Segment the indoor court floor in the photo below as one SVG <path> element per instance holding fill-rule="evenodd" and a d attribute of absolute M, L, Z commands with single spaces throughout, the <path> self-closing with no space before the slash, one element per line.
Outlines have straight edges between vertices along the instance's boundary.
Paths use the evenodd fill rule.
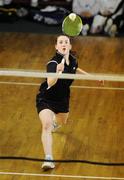
<path fill-rule="evenodd" d="M 53 133 L 53 152 L 55 160 L 80 160 L 85 161 L 98 162 L 98 164 L 94 164 L 79 162 L 73 162 L 69 163 L 65 162 L 56 162 L 56 168 L 50 171 L 44 172 L 41 168 L 41 161 L 27 160 L 21 159 L 22 157 L 38 159 L 42 159 L 44 158 L 42 146 L 40 138 L 41 132 L 41 125 L 35 106 L 35 98 L 41 82 L 43 82 L 44 78 L 8 76 L 0 76 L 0 77 L 0 180 L 30 180 L 34 179 L 53 180 L 82 179 L 86 180 L 95 179 L 99 180 L 104 179 L 120 179 L 120 180 L 124 179 L 124 77 L 122 82 L 116 81 L 105 81 L 104 87 L 100 85 L 98 81 L 90 80 L 75 80 L 71 88 L 70 114 L 67 124 L 60 128 L 57 132 Z M 53 55 L 55 50 L 54 46 L 57 35 L 50 35 L 27 33 L 0 33 L 0 70 L 6 70 L 41 71 L 46 71 L 46 63 Z M 81 68 L 89 73 L 112 74 L 113 76 L 118 75 L 124 75 L 124 38 L 92 37 L 84 37 L 80 36 L 73 39 L 73 50 L 77 52 L 78 56 L 78 63 Z M 5 159 L 1 157 L 11 157 L 11 159 Z M 20 159 L 12 159 L 12 157 L 20 157 Z"/>

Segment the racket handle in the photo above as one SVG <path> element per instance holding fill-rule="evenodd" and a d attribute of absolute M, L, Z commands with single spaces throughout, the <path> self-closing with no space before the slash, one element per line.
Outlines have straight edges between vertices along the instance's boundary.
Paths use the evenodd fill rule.
<path fill-rule="evenodd" d="M 64 66 L 65 61 L 64 57 L 61 61 L 61 62 Z M 60 70 L 58 74 L 62 74 L 62 70 L 61 72 Z"/>
<path fill-rule="evenodd" d="M 63 58 L 61 62 L 63 65 L 65 63 L 65 59 Z"/>
<path fill-rule="evenodd" d="M 62 65 L 63 63 L 64 65 L 65 61 L 64 57 L 61 61 Z M 58 74 L 62 74 L 62 71 L 59 71 Z"/>
<path fill-rule="evenodd" d="M 61 62 L 64 66 L 65 61 L 64 57 L 61 61 Z M 62 74 L 62 71 L 59 71 L 58 74 Z M 49 90 L 47 89 L 52 88 L 50 86 L 46 89 Z"/>

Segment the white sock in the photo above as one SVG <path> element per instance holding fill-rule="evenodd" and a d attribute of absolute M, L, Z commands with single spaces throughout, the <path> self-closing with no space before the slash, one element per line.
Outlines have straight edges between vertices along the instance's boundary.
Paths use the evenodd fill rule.
<path fill-rule="evenodd" d="M 46 154 L 45 159 L 51 159 L 52 160 L 53 159 L 52 155 L 47 155 Z"/>

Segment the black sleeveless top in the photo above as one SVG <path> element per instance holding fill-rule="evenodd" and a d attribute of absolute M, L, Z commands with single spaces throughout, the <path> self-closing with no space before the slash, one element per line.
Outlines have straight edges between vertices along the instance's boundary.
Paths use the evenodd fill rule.
<path fill-rule="evenodd" d="M 73 79 L 58 79 L 55 85 L 54 85 L 48 89 L 47 79 L 46 81 L 42 83 L 39 90 L 43 98 L 47 99 L 48 100 L 58 101 L 66 99 L 70 97 L 70 87 L 73 81 Z M 56 72 L 56 68 L 59 63 L 61 63 L 62 58 L 63 60 L 63 55 L 57 52 L 53 57 L 47 64 L 47 72 L 51 72 L 52 73 Z M 67 63 L 65 62 L 64 66 L 64 71 L 61 73 L 64 73 L 75 74 L 78 66 L 78 64 L 75 57 L 70 53 L 69 58 L 69 65 L 65 64 Z"/>

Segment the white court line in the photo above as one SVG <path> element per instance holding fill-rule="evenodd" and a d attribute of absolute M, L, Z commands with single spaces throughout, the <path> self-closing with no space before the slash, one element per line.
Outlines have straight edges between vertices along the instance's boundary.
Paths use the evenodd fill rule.
<path fill-rule="evenodd" d="M 21 82 L 17 82 L 11 81 L 13 82 L 9 81 L 0 81 L 0 84 L 8 84 L 12 85 L 10 84 L 15 85 L 20 85 L 33 86 L 39 86 L 41 84 L 39 83 L 33 83 Z"/>
<path fill-rule="evenodd" d="M 123 91 L 124 90 L 123 86 L 122 88 L 116 87 L 105 87 L 91 86 L 78 86 L 75 85 L 71 86 L 71 88 L 75 88 L 86 89 L 96 89 L 111 90 L 119 90 Z M 29 83 L 25 82 L 27 83 L 23 82 L 15 82 L 11 81 L 13 82 L 9 81 L 0 81 L 0 84 L 5 84 L 14 85 L 18 85 L 33 86 L 40 86 L 40 83 Z"/>
<path fill-rule="evenodd" d="M 110 180 L 124 180 L 124 178 L 118 177 L 102 177 L 98 176 L 100 177 L 94 176 L 80 176 L 68 175 L 54 174 L 43 174 L 29 173 L 24 173 L 10 172 L 0 172 L 0 175 L 11 175 L 26 176 L 35 176 L 39 177 L 37 176 L 42 177 L 56 177 L 67 178 L 71 178 L 86 179 L 98 179 L 98 180 L 102 179 L 107 180 L 105 179 Z"/>

